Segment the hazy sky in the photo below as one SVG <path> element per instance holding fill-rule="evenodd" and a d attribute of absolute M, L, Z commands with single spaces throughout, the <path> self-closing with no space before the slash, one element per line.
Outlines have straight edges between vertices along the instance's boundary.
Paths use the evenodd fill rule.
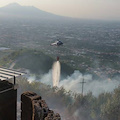
<path fill-rule="evenodd" d="M 7 4 L 15 2 L 20 4 L 21 5 L 30 6 L 34 6 L 42 10 L 57 14 L 58 15 L 68 16 L 73 17 L 79 18 L 102 19 L 116 20 L 120 20 L 120 0 L 0 0 L 0 7 L 7 5 Z"/>

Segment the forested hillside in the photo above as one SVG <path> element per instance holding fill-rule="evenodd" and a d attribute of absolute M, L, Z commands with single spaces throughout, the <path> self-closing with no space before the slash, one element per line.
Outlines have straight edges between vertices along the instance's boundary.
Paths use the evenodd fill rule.
<path fill-rule="evenodd" d="M 118 87 L 112 92 L 104 92 L 95 97 L 91 91 L 83 95 L 79 93 L 75 93 L 72 91 L 66 91 L 65 88 L 61 87 L 57 88 L 58 87 L 53 87 L 40 82 L 41 81 L 35 81 L 30 83 L 27 78 L 21 77 L 22 78 L 17 78 L 17 83 L 19 84 L 18 93 L 18 102 L 20 101 L 20 97 L 19 95 L 25 91 L 32 91 L 38 94 L 44 98 L 42 99 L 45 99 L 49 106 L 57 112 L 61 114 L 62 118 L 62 120 L 68 120 L 66 119 L 73 120 L 120 120 L 120 87 Z M 56 61 L 56 56 L 53 58 L 43 53 L 42 51 L 25 49 L 21 49 L 19 50 L 11 50 L 4 55 L 0 58 L 0 66 L 9 68 L 11 67 L 17 69 L 29 70 L 32 73 L 38 75 L 36 74 L 41 74 L 41 75 L 48 72 L 52 67 L 53 62 Z M 73 73 L 74 69 L 63 63 L 61 63 L 62 73 L 64 75 L 69 75 Z"/>
<path fill-rule="evenodd" d="M 120 120 L 120 87 L 116 88 L 113 92 L 109 93 L 103 93 L 101 94 L 97 97 L 93 96 L 91 92 L 83 96 L 82 94 L 77 94 L 70 91 L 66 91 L 63 87 L 59 88 L 55 87 L 53 88 L 50 86 L 39 82 L 35 82 L 29 83 L 26 78 L 21 78 L 16 80 L 19 85 L 19 87 L 18 91 L 19 95 L 23 92 L 29 90 L 35 92 L 43 97 L 43 99 L 45 99 L 48 104 L 50 108 L 54 109 L 55 111 L 60 113 L 62 117 L 62 120 L 68 120 L 66 119 L 73 120 Z M 18 97 L 19 99 L 19 96 Z"/>
<path fill-rule="evenodd" d="M 23 68 L 28 70 L 32 73 L 37 74 L 43 74 L 48 72 L 52 67 L 54 60 L 55 62 L 57 57 L 56 55 L 53 59 L 52 57 L 45 54 L 41 51 L 34 50 L 22 49 L 20 50 L 16 50 L 7 55 L 0 59 L 0 66 L 7 67 L 7 68 L 10 67 L 14 68 L 19 69 Z M 64 76 L 72 74 L 74 71 L 74 69 L 64 63 L 61 63 L 61 66 L 62 76 Z"/>

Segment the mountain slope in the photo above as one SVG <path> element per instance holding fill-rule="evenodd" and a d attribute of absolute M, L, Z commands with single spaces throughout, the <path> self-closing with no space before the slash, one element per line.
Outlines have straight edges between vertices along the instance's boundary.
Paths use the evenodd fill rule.
<path fill-rule="evenodd" d="M 40 10 L 39 9 L 32 6 L 22 6 L 16 3 L 13 3 L 8 5 L 4 7 L 1 7 L 0 10 L 0 17 L 10 18 L 14 17 L 15 18 L 27 18 L 31 19 L 29 18 L 36 19 L 56 19 L 65 18 L 61 16 L 60 16 L 50 13 Z"/>

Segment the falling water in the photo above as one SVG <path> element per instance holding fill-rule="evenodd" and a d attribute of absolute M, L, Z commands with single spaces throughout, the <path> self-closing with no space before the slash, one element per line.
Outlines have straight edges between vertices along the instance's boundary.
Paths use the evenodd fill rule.
<path fill-rule="evenodd" d="M 53 85 L 54 86 L 58 86 L 60 78 L 60 74 L 61 68 L 60 63 L 61 62 L 57 61 L 53 63 L 52 73 Z"/>

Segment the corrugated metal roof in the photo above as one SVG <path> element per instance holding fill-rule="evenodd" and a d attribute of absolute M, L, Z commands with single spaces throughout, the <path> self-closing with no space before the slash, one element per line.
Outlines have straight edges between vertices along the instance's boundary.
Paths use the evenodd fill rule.
<path fill-rule="evenodd" d="M 23 75 L 25 75 L 25 72 L 22 72 L 15 70 L 3 68 L 0 67 L 0 80 L 6 80 L 17 77 Z"/>

